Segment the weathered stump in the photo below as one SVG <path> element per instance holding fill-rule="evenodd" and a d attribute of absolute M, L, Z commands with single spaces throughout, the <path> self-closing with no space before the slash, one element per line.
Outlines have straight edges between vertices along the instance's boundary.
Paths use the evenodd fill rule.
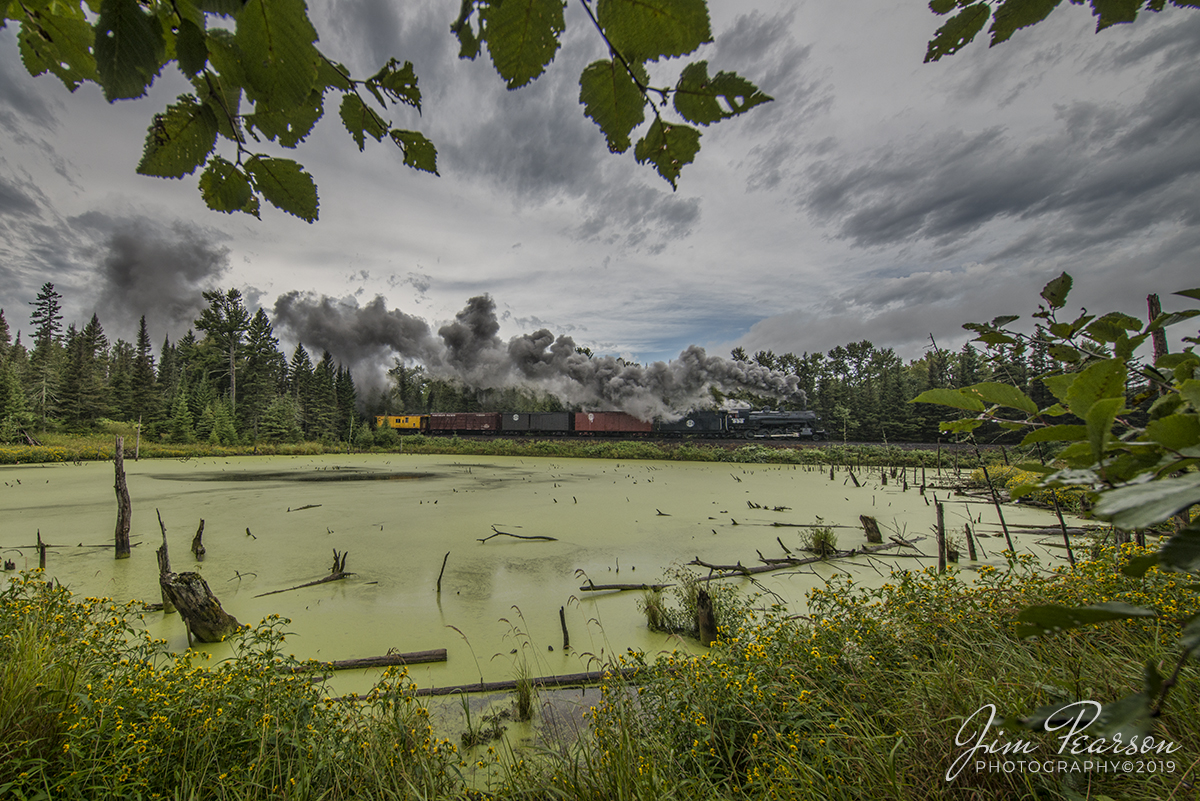
<path fill-rule="evenodd" d="M 711 646 L 717 638 L 717 629 L 718 625 L 710 596 L 705 590 L 699 590 L 697 594 L 697 626 L 701 643 L 706 646 Z"/>
<path fill-rule="evenodd" d="M 219 642 L 242 627 L 235 618 L 224 611 L 219 601 L 212 593 L 206 582 L 198 573 L 190 572 L 178 573 L 168 572 L 160 575 L 160 585 L 164 595 L 178 610 L 193 638 L 201 642 L 210 643 Z"/>
<path fill-rule="evenodd" d="M 875 518 L 865 515 L 860 515 L 860 520 L 863 526 L 868 543 L 883 543 L 882 535 Z"/>
<path fill-rule="evenodd" d="M 202 538 L 205 525 L 204 519 L 200 519 L 199 526 L 191 545 L 191 549 L 197 561 L 203 561 L 206 553 L 206 549 L 202 542 Z"/>
<path fill-rule="evenodd" d="M 155 551 L 160 573 L 160 588 L 162 601 L 162 611 L 166 614 L 174 613 L 176 610 L 165 589 L 161 588 L 165 576 L 171 574 L 171 570 L 165 525 L 161 516 L 161 512 L 156 509 L 162 535 L 162 545 Z"/>
<path fill-rule="evenodd" d="M 131 503 L 124 470 L 123 437 L 116 435 L 114 458 L 115 482 L 114 487 L 117 499 L 117 517 L 115 533 L 115 559 L 121 559 L 129 558 L 131 554 L 130 538 L 131 522 Z"/>

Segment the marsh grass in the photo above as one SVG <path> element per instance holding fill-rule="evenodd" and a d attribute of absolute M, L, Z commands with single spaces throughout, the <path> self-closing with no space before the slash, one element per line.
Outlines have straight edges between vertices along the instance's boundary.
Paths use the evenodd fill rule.
<path fill-rule="evenodd" d="M 585 458 L 796 465 L 813 467 L 848 466 L 937 467 L 939 455 L 933 450 L 912 450 L 894 446 L 824 444 L 820 446 L 797 442 L 793 447 L 769 447 L 756 443 L 715 442 L 702 440 L 628 440 L 585 438 L 550 440 L 505 438 L 440 437 L 419 434 L 374 436 L 368 446 L 365 439 L 352 446 L 355 453 L 396 453 L 534 457 Z M 133 453 L 137 439 L 135 425 L 108 421 L 101 430 L 90 434 L 38 433 L 39 446 L 0 444 L 0 465 L 112 460 L 115 434 L 124 435 L 127 458 Z M 348 444 L 327 442 L 278 443 L 249 442 L 224 446 L 205 443 L 167 443 L 143 437 L 140 443 L 140 457 L 145 459 L 166 458 L 178 459 L 254 455 L 310 455 L 348 453 Z M 959 453 L 960 467 L 967 470 L 976 466 L 975 454 Z M 944 453 L 940 455 L 944 470 L 949 473 L 949 457 Z"/>
<path fill-rule="evenodd" d="M 250 799 L 471 798 L 481 775 L 491 796 L 509 799 L 799 799 L 1194 798 L 1200 740 L 1200 671 L 1188 661 L 1157 722 L 1156 735 L 1178 746 L 1174 769 L 1163 773 L 1012 773 L 966 770 L 950 783 L 945 771 L 962 750 L 954 740 L 964 721 L 987 703 L 1014 719 L 1048 703 L 1085 699 L 1108 703 L 1138 690 L 1148 661 L 1165 674 L 1175 667 L 1180 626 L 1199 610 L 1187 578 L 1150 569 L 1141 580 L 1122 575 L 1117 567 L 1138 549 L 1099 547 L 1075 568 L 1046 571 L 1029 558 L 1012 556 L 1008 569 L 982 567 L 972 581 L 956 570 L 897 572 L 880 588 L 861 587 L 843 576 L 810 595 L 806 617 L 745 600 L 725 607 L 718 643 L 698 657 L 679 652 L 653 656 L 631 652 L 615 661 L 601 699 L 589 712 L 590 733 L 558 751 L 499 744 L 467 763 L 457 746 L 439 737 L 405 673 L 389 671 L 363 699 L 333 699 L 285 653 L 286 621 L 274 617 L 238 635 L 235 658 L 208 665 L 161 653 L 161 644 L 145 638 L 133 608 L 80 599 L 32 574 L 11 579 L 0 593 L 0 726 L 0 797 L 95 800 L 138 798 Z M 1115 600 L 1156 609 L 1157 617 L 1076 629 L 1043 639 L 1017 640 L 1012 631 L 1017 611 L 1031 604 L 1083 605 Z M 995 737 L 1027 739 L 1048 755 L 1057 752 L 1056 733 L 995 733 Z M 683 614 L 697 580 L 666 596 L 666 614 Z M 618 681 L 616 669 L 634 669 L 633 681 Z"/>

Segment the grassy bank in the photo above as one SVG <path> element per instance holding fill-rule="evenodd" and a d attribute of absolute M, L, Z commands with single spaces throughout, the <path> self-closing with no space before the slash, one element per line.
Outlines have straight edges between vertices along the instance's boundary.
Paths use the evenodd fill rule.
<path fill-rule="evenodd" d="M 757 443 L 740 443 L 733 441 L 572 439 L 568 440 L 545 440 L 518 438 L 429 437 L 421 434 L 397 438 L 394 444 L 352 449 L 356 453 L 396 453 L 609 459 L 852 466 L 921 467 L 946 470 L 974 468 L 978 463 L 974 453 L 908 449 L 896 446 L 820 444 L 805 443 L 787 447 L 770 447 Z M 124 435 L 126 458 L 133 458 L 136 449 L 141 458 L 196 458 L 244 455 L 308 455 L 350 452 L 346 443 L 264 443 L 223 446 L 204 443 L 174 444 L 143 440 L 138 444 L 134 427 L 113 423 L 106 432 L 86 435 L 46 434 L 39 436 L 40 445 L 0 445 L 0 465 L 111 460 L 114 453 L 114 434 Z M 998 458 L 998 452 L 986 451 L 985 458 Z"/>
<path fill-rule="evenodd" d="M 295 666 L 284 641 L 286 620 L 268 619 L 239 637 L 237 658 L 211 666 L 160 653 L 161 645 L 143 637 L 136 608 L 77 598 L 33 575 L 15 578 L 0 595 L 0 797 L 83 799 L 165 798 L 230 799 L 462 798 L 468 789 L 513 799 L 902 798 L 1162 798 L 1194 795 L 1200 746 L 1200 677 L 1193 661 L 1184 665 L 1155 732 L 1176 746 L 1171 769 L 1152 773 L 977 771 L 970 764 L 950 782 L 945 775 L 965 748 L 954 744 L 960 725 L 985 704 L 995 704 L 1002 715 L 1024 716 L 1042 704 L 1088 699 L 1106 703 L 1139 690 L 1147 661 L 1173 670 L 1179 623 L 1197 610 L 1197 597 L 1176 576 L 1152 570 L 1139 580 L 1117 571 L 1125 551 L 1096 548 L 1081 566 L 1049 573 L 1022 559 L 1006 570 L 983 568 L 975 580 L 929 571 L 897 573 L 882 589 L 860 589 L 844 579 L 811 596 L 809 617 L 797 617 L 759 597 L 725 622 L 721 639 L 702 657 L 626 655 L 621 664 L 638 668 L 632 686 L 611 681 L 591 715 L 591 735 L 570 748 L 521 750 L 463 749 L 436 734 L 404 673 L 388 674 L 364 702 L 327 699 L 320 684 L 279 669 Z M 1150 606 L 1158 617 L 1069 631 L 1043 640 L 1017 640 L 1011 622 L 1017 610 L 1032 603 L 1084 604 L 1110 600 Z M 1060 734 L 991 732 L 992 738 L 1023 738 L 1056 761 Z"/>

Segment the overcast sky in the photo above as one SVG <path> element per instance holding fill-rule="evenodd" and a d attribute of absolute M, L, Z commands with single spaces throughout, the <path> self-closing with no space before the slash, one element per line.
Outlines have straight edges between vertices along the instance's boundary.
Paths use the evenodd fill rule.
<path fill-rule="evenodd" d="M 360 154 L 332 112 L 295 154 L 320 186 L 320 221 L 311 225 L 266 206 L 262 220 L 207 211 L 192 176 L 178 181 L 136 176 L 149 117 L 189 87 L 171 67 L 144 100 L 108 105 L 91 84 L 70 95 L 52 75 L 30 78 L 21 65 L 12 28 L 0 32 L 0 301 L 11 328 L 29 333 L 29 303 L 46 280 L 60 290 L 69 322 L 97 312 L 110 337 L 132 338 L 143 313 L 156 343 L 187 331 L 203 289 L 235 287 L 270 312 L 285 292 L 311 292 L 365 307 L 381 294 L 387 307 L 438 325 L 451 320 L 473 295 L 491 294 L 506 338 L 545 327 L 601 352 L 642 360 L 671 358 L 692 343 L 724 355 L 734 346 L 811 353 L 863 338 L 918 358 L 933 335 L 943 347 L 965 342 L 961 323 L 1034 310 L 1041 285 L 1065 269 L 1077 279 L 1071 307 L 1145 315 L 1145 295 L 1160 292 L 1167 310 L 1181 306 L 1168 294 L 1200 284 L 1200 12 L 1172 8 L 1096 34 L 1087 7 L 1063 6 L 1045 22 L 990 50 L 984 40 L 937 64 L 922 64 L 926 43 L 939 23 L 923 3 L 888 0 L 709 0 L 716 40 L 697 54 L 715 70 L 733 70 L 754 81 L 776 101 L 704 132 L 701 151 L 675 190 L 631 155 L 613 156 L 577 101 L 582 66 L 606 55 L 575 1 L 568 6 L 565 45 L 546 74 L 530 87 L 508 93 L 486 58 L 464 63 L 448 28 L 460 5 L 452 0 L 331 0 L 311 5 L 324 52 L 366 76 L 391 55 L 414 63 L 425 99 L 423 116 L 395 111 L 394 124 L 423 131 L 438 147 L 441 178 L 404 168 L 396 149 L 373 142 Z"/>

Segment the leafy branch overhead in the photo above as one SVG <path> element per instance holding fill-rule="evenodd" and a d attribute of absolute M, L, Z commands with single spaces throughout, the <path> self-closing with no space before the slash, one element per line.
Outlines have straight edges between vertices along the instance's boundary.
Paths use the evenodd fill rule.
<path fill-rule="evenodd" d="M 929 9 L 939 16 L 952 15 L 938 30 L 928 44 L 925 62 L 936 61 L 945 56 L 952 55 L 971 43 L 990 21 L 991 46 L 1007 41 L 1017 30 L 1040 23 L 1061 4 L 1064 0 L 930 0 Z M 1167 6 L 1167 0 L 1086 0 L 1096 18 L 1098 32 L 1116 24 L 1135 22 L 1139 11 L 1160 12 Z M 1170 0 L 1170 5 L 1186 8 L 1199 8 L 1200 4 L 1197 0 Z M 1085 5 L 1085 0 L 1069 0 L 1072 5 Z"/>
<path fill-rule="evenodd" d="M 421 111 L 421 91 L 412 64 L 392 58 L 370 77 L 358 78 L 320 51 L 305 0 L 80 0 L 48 3 L 0 0 L 0 27 L 11 20 L 20 26 L 17 38 L 22 60 L 30 75 L 55 74 L 71 92 L 87 80 L 98 84 L 109 102 L 142 97 L 167 65 L 174 63 L 194 87 L 151 120 L 138 173 L 176 179 L 200 171 L 199 189 L 209 209 L 260 215 L 261 200 L 311 223 L 318 218 L 319 204 L 316 183 L 297 161 L 264 151 L 266 142 L 291 151 L 305 141 L 324 114 L 329 94 L 341 123 L 361 152 L 369 139 L 397 146 L 405 166 L 437 175 L 437 148 L 426 136 L 389 116 Z M 691 162 L 699 149 L 700 131 L 683 122 L 704 126 L 744 112 L 771 99 L 738 75 L 722 72 L 709 79 L 705 61 L 686 66 L 674 88 L 650 88 L 645 63 L 688 54 L 712 39 L 705 0 L 580 0 L 611 52 L 612 60 L 588 66 L 580 81 L 585 114 L 598 123 L 614 153 L 629 149 L 631 132 L 645 121 L 647 105 L 654 120 L 634 150 L 637 161 L 651 164 L 674 187 L 683 166 Z M 485 45 L 495 68 L 510 90 L 526 85 L 541 75 L 559 50 L 565 25 L 563 0 L 464 0 L 458 20 L 451 26 L 465 58 L 474 58 Z M 681 122 L 662 118 L 669 98 L 673 96 Z"/>
<path fill-rule="evenodd" d="M 1200 503 L 1200 357 L 1195 352 L 1200 336 L 1182 338 L 1187 345 L 1181 353 L 1167 353 L 1165 337 L 1154 343 L 1154 358 L 1147 363 L 1136 352 L 1167 327 L 1200 317 L 1200 307 L 1158 314 L 1146 323 L 1120 311 L 1098 316 L 1083 311 L 1072 319 L 1058 319 L 1072 288 L 1072 279 L 1064 273 L 1044 286 L 1033 334 L 1009 328 L 1018 318 L 1010 314 L 965 326 L 998 356 L 1011 349 L 1030 348 L 1046 354 L 1053 366 L 1038 378 L 1053 399 L 1043 408 L 1018 387 L 999 383 L 981 383 L 959 389 L 933 389 L 919 395 L 913 402 L 940 404 L 967 413 L 960 419 L 941 424 L 942 430 L 969 434 L 988 421 L 1025 433 L 1022 444 L 1051 450 L 1055 465 L 1029 464 L 1020 466 L 1041 477 L 1037 484 L 1013 490 L 1014 499 L 1040 488 L 1082 487 L 1091 494 L 1093 515 L 1128 533 L 1157 530 L 1165 536 L 1159 549 L 1127 560 L 1121 570 L 1137 577 L 1154 568 L 1200 577 L 1200 518 L 1190 514 Z M 1055 606 L 1028 607 L 1018 615 L 1016 634 L 1025 638 L 1107 621 L 1156 616 L 1155 611 L 1112 601 L 1078 608 Z M 1100 735 L 1133 729 L 1145 733 L 1161 710 L 1175 679 L 1160 675 L 1156 661 L 1145 666 L 1145 691 L 1105 706 Z M 1190 657 L 1200 652 L 1200 618 L 1164 621 L 1181 631 L 1175 676 Z M 1181 298 L 1200 302 L 1200 288 L 1174 293 Z"/>

